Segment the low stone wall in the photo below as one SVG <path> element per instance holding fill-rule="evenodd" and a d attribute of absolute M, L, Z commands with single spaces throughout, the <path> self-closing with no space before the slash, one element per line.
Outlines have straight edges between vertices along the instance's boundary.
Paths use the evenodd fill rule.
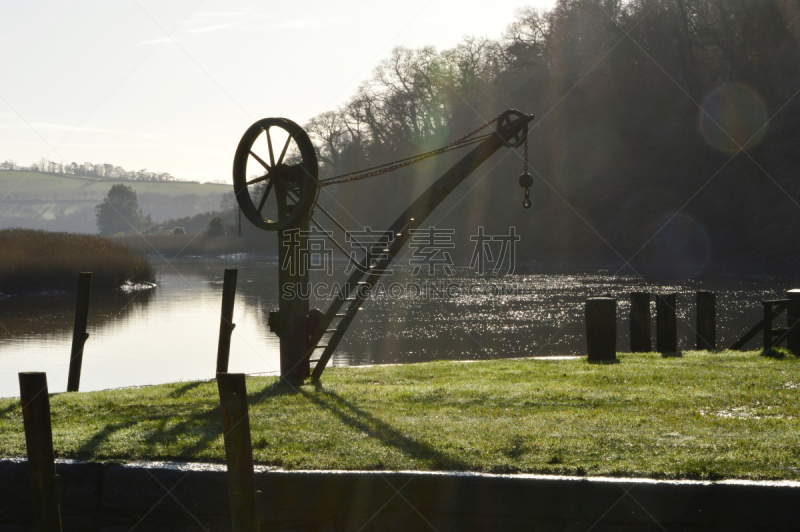
<path fill-rule="evenodd" d="M 264 530 L 366 531 L 435 530 L 440 532 L 497 530 L 576 531 L 786 531 L 800 530 L 800 482 L 766 482 L 727 481 L 717 482 L 675 481 L 455 473 L 289 471 L 259 468 L 256 481 L 263 496 Z M 63 530 L 110 532 L 145 531 L 230 531 L 226 467 L 212 464 L 139 463 L 123 465 L 57 461 Z M 25 460 L 0 460 L 0 531 L 33 531 L 28 470 Z"/>

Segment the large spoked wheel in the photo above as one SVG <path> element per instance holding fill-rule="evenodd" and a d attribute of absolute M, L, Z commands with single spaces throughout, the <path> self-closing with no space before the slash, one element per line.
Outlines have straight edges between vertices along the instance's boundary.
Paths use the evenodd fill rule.
<path fill-rule="evenodd" d="M 526 121 L 523 127 L 517 130 L 515 134 L 509 134 L 512 128 L 517 125 L 516 123 L 527 118 L 524 114 L 516 110 L 509 110 L 504 112 L 499 116 L 496 128 L 498 133 L 501 137 L 507 147 L 518 147 L 522 145 L 528 133 L 528 125 Z"/>
<path fill-rule="evenodd" d="M 299 226 L 310 214 L 318 196 L 318 165 L 315 150 L 306 132 L 293 121 L 282 118 L 266 118 L 254 123 L 244 134 L 236 150 L 233 167 L 233 179 L 235 196 L 243 214 L 253 225 L 266 230 L 280 230 Z"/>

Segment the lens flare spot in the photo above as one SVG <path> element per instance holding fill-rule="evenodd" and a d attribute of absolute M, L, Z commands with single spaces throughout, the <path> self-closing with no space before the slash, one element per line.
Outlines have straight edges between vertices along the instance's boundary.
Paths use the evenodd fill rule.
<path fill-rule="evenodd" d="M 733 153 L 742 148 L 751 147 L 757 144 L 764 136 L 768 119 L 766 106 L 756 92 L 748 86 L 738 83 L 728 83 L 715 88 L 705 97 L 698 119 L 700 130 L 707 142 L 714 148 L 724 152 Z"/>

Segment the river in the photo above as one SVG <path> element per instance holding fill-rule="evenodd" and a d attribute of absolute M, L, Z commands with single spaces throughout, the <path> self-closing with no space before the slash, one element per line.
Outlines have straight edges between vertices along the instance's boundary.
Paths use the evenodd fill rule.
<path fill-rule="evenodd" d="M 335 366 L 416 362 L 440 359 L 467 360 L 544 355 L 585 354 L 583 303 L 587 297 L 609 293 L 618 299 L 618 351 L 628 350 L 628 298 L 631 291 L 677 292 L 680 349 L 694 348 L 694 291 L 711 290 L 717 293 L 717 345 L 728 347 L 762 317 L 761 300 L 783 298 L 792 281 L 773 277 L 708 276 L 671 283 L 651 283 L 635 276 L 613 275 L 613 271 L 574 272 L 569 274 L 519 273 L 497 277 L 479 276 L 467 268 L 453 268 L 452 275 L 414 276 L 410 268 L 400 267 L 365 304 L 332 359 Z M 278 307 L 277 263 L 264 258 L 232 256 L 214 259 L 185 259 L 174 262 L 155 261 L 158 278 L 157 288 L 131 293 L 92 293 L 81 383 L 81 391 L 213 378 L 215 367 L 223 272 L 226 267 L 239 270 L 229 371 L 249 373 L 277 373 L 279 368 L 278 339 L 267 327 L 267 314 Z M 75 305 L 74 293 L 8 297 L 0 302 L 0 397 L 18 396 L 18 371 L 47 371 L 50 392 L 65 391 Z M 313 271 L 312 284 L 316 290 L 311 306 L 326 310 L 324 298 L 343 279 L 343 264 L 337 264 L 332 277 Z M 748 347 L 759 348 L 760 335 Z"/>

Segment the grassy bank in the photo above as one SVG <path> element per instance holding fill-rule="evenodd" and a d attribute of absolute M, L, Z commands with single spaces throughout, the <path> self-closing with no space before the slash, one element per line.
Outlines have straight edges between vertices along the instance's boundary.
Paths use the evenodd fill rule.
<path fill-rule="evenodd" d="M 81 234 L 61 233 L 22 229 L 0 230 L 0 293 L 15 294 L 54 290 L 72 291 L 77 289 L 78 272 L 89 271 L 93 273 L 92 289 L 117 289 L 127 281 L 137 283 L 154 281 L 153 269 L 145 257 L 123 244 L 102 236 Z"/>
<path fill-rule="evenodd" d="M 319 388 L 309 385 L 298 388 L 274 387 L 275 378 L 248 378 L 252 435 L 256 462 L 289 468 L 463 470 L 494 472 L 530 472 L 675 478 L 800 478 L 800 361 L 793 357 L 775 359 L 758 356 L 756 352 L 690 353 L 667 359 L 655 354 L 620 354 L 620 365 L 589 365 L 586 360 L 532 361 L 445 362 L 355 369 L 328 369 Z M 224 458 L 217 390 L 215 382 L 189 382 L 104 392 L 54 395 L 51 399 L 54 441 L 59 456 L 89 459 L 170 459 L 220 461 Z M 25 445 L 19 400 L 0 400 L 0 455 L 24 456 Z"/>

